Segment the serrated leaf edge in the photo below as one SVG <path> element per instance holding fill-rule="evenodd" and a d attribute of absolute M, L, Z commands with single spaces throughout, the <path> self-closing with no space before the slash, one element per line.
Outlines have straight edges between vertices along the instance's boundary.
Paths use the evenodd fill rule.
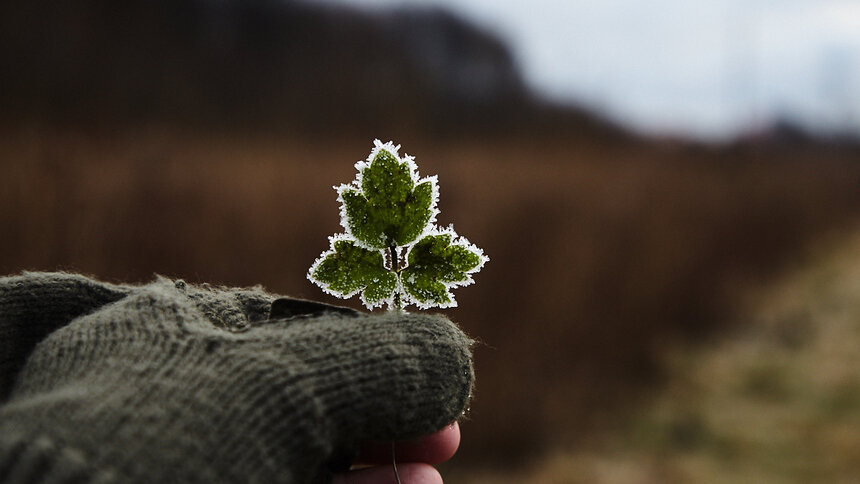
<path fill-rule="evenodd" d="M 390 297 L 381 300 L 376 304 L 370 302 L 365 299 L 364 292 L 367 286 L 363 286 L 349 293 L 345 293 L 331 289 L 328 284 L 316 279 L 313 274 L 321 263 L 330 255 L 336 254 L 335 244 L 340 241 L 349 241 L 360 247 L 365 248 L 355 238 L 348 234 L 337 234 L 329 237 L 330 249 L 322 253 L 314 262 L 308 270 L 307 275 L 308 280 L 319 287 L 326 294 L 343 299 L 348 299 L 360 293 L 360 298 L 362 302 L 369 310 L 389 304 L 393 301 L 394 294 L 399 291 L 403 293 L 399 276 L 397 279 L 397 284 Z M 383 251 L 376 249 L 368 249 L 380 252 Z"/>
<path fill-rule="evenodd" d="M 467 276 L 463 281 L 445 282 L 440 282 L 445 288 L 450 300 L 449 302 L 440 304 L 434 303 L 426 304 L 414 298 L 402 288 L 401 275 L 398 275 L 398 287 L 404 300 L 404 305 L 413 304 L 420 309 L 424 310 L 436 307 L 443 309 L 457 307 L 458 304 L 451 290 L 456 288 L 470 285 L 475 282 L 471 275 L 480 271 L 489 259 L 479 247 L 469 241 L 466 237 L 458 235 L 454 229 L 452 224 L 444 228 L 434 226 L 412 244 L 410 244 L 404 256 L 407 261 L 412 248 L 416 245 L 424 238 L 430 236 L 449 235 L 451 239 L 449 246 L 458 246 L 462 247 L 478 256 L 479 262 L 476 267 L 463 273 Z M 404 270 L 409 267 L 407 265 Z"/>
<path fill-rule="evenodd" d="M 394 145 L 392 141 L 383 143 L 378 139 L 374 139 L 374 146 L 366 160 L 354 163 L 358 174 L 352 182 L 331 187 L 338 193 L 337 200 L 340 204 L 340 224 L 358 246 L 370 250 L 379 250 L 379 248 L 364 243 L 354 236 L 349 226 L 346 204 L 342 194 L 347 190 L 356 190 L 365 197 L 362 186 L 363 174 L 364 169 L 368 168 L 380 151 L 385 150 L 397 159 L 399 163 L 407 165 L 410 178 L 413 183 L 413 188 L 428 181 L 431 183 L 431 191 L 430 216 L 424 229 L 408 247 L 425 237 L 435 227 L 437 215 L 441 212 L 437 207 L 439 198 L 439 187 L 437 174 L 419 178 L 418 168 L 413 156 L 405 154 L 401 157 L 399 153 L 400 145 Z"/>

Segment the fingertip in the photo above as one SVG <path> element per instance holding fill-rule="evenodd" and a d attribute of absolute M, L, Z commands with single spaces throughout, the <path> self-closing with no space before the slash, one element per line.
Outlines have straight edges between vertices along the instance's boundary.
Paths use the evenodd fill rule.
<path fill-rule="evenodd" d="M 419 461 L 431 464 L 436 464 L 444 462 L 452 458 L 458 450 L 461 437 L 459 424 L 455 422 L 439 431 L 429 436 L 420 439 L 418 443 L 419 449 L 423 450 L 423 458 Z"/>
<path fill-rule="evenodd" d="M 335 475 L 332 484 L 378 484 L 382 482 L 394 482 L 394 471 L 392 466 L 388 465 L 361 469 Z M 421 463 L 405 463 L 397 466 L 397 470 L 401 481 L 410 484 L 443 484 L 442 478 L 438 471 L 429 464 Z"/>
<path fill-rule="evenodd" d="M 395 455 L 398 462 L 408 462 L 434 464 L 445 462 L 455 455 L 459 447 L 461 435 L 459 425 L 455 422 L 432 434 L 408 441 L 400 441 L 395 443 Z M 365 464 L 377 465 L 389 463 L 392 458 L 391 442 L 374 442 L 363 445 L 359 452 L 357 462 Z"/>
<path fill-rule="evenodd" d="M 398 470 L 402 481 L 412 484 L 443 484 L 443 480 L 438 470 L 429 464 L 421 463 L 409 463 L 399 466 Z"/>

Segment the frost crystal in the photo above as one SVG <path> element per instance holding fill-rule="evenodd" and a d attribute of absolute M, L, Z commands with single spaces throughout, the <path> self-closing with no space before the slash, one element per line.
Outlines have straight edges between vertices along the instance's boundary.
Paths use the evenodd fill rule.
<path fill-rule="evenodd" d="M 436 176 L 420 178 L 413 156 L 399 156 L 400 146 L 375 140 L 374 147 L 366 161 L 360 161 L 355 164 L 358 174 L 353 182 L 335 187 L 341 207 L 341 223 L 346 233 L 330 237 L 330 248 L 317 259 L 308 271 L 308 278 L 328 293 L 343 298 L 348 298 L 360 292 L 362 301 L 369 310 L 387 303 L 390 309 L 400 309 L 411 303 L 423 309 L 433 307 L 455 307 L 457 303 L 449 289 L 473 283 L 472 274 L 479 271 L 488 260 L 483 251 L 456 234 L 452 227 L 441 229 L 435 226 L 438 197 L 438 184 Z"/>

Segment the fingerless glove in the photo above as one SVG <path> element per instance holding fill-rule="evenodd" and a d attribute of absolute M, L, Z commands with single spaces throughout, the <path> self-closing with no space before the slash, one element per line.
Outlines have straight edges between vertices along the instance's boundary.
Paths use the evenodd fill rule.
<path fill-rule="evenodd" d="M 403 439 L 434 432 L 461 416 L 473 388 L 470 339 L 443 316 L 399 313 L 365 314 L 321 304 L 276 297 L 258 288 L 240 289 L 192 285 L 162 278 L 143 286 L 105 284 L 82 276 L 62 273 L 29 273 L 0 280 L 0 482 L 261 482 L 310 483 L 330 481 L 334 464 L 361 441 Z"/>

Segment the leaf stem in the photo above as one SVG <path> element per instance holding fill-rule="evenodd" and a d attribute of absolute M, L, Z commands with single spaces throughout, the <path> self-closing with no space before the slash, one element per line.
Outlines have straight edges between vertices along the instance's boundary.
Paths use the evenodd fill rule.
<path fill-rule="evenodd" d="M 396 461 L 395 441 L 392 441 L 392 461 L 394 476 L 397 484 L 401 484 L 401 482 L 397 468 Z"/>
<path fill-rule="evenodd" d="M 389 246 L 389 252 L 391 263 L 391 270 L 397 275 L 399 281 L 400 272 L 401 270 L 399 256 L 396 245 L 393 244 Z M 398 312 L 402 312 L 403 308 L 400 288 L 395 291 L 392 307 L 391 309 Z"/>

